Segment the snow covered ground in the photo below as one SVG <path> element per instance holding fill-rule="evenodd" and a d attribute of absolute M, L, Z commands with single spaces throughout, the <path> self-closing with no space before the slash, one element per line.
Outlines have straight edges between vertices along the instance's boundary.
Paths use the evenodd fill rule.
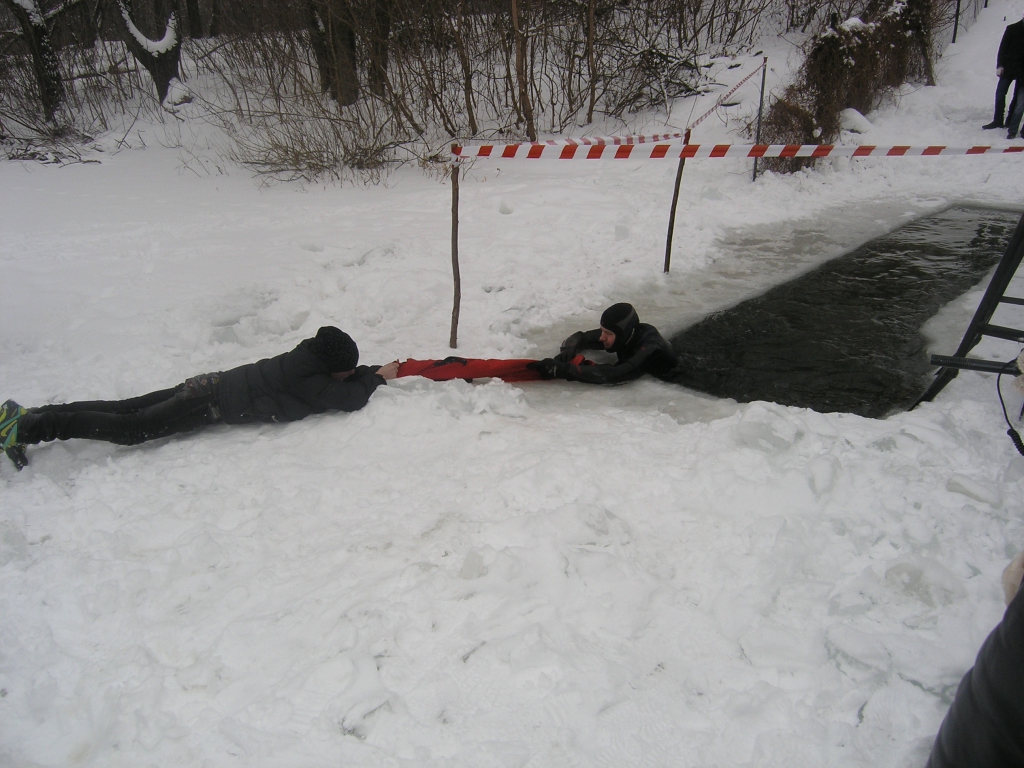
<path fill-rule="evenodd" d="M 274 426 L 223 427 L 130 448 L 83 441 L 34 447 L 26 471 L 0 466 L 0 764 L 21 766 L 872 766 L 921 766 L 957 683 L 1003 610 L 999 573 L 1024 542 L 1024 462 L 1007 439 L 992 376 L 964 373 L 932 403 L 882 421 L 757 403 L 738 405 L 647 379 L 624 386 L 397 381 L 378 391 L 363 411 Z M 0 165 L 0 394 L 27 404 L 132 396 L 289 349 L 327 322 L 353 333 L 367 362 L 446 356 L 450 310 L 449 186 L 410 167 L 376 187 L 260 186 L 242 169 L 224 167 L 208 134 L 187 124 L 142 126 L 145 148 L 117 152 L 113 136 L 95 165 Z M 672 274 L 660 274 L 673 163 L 479 164 L 462 183 L 462 317 L 459 353 L 468 356 L 543 355 L 615 300 L 633 301 L 644 319 L 672 331 L 924 213 L 961 201 L 1020 209 L 1024 200 L 1022 156 L 834 161 L 812 173 L 751 179 L 747 162 L 711 160 L 686 165 Z M 995 0 L 939 64 L 939 87 L 907 90 L 872 116 L 865 144 L 1007 144 L 979 126 L 991 119 L 994 54 L 1004 27 L 1024 6 Z M 948 306 L 929 326 L 937 352 L 952 353 L 982 288 Z M 757 79 L 741 89 L 735 117 L 702 123 L 693 141 L 730 141 L 756 107 Z M 784 81 L 793 63 L 785 41 L 771 41 L 772 86 Z M 676 102 L 669 125 L 679 128 L 714 101 Z M 1008 360 L 1019 348 L 987 341 L 977 355 Z M 753 55 L 719 77 L 727 88 L 760 59 Z M 648 132 L 665 128 L 663 115 L 634 126 Z M 1022 398 L 1004 383 L 1011 416 Z"/>

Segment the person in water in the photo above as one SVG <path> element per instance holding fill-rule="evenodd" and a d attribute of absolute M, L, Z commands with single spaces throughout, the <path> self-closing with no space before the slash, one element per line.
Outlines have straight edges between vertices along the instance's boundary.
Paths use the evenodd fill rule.
<path fill-rule="evenodd" d="M 599 384 L 616 384 L 636 379 L 647 373 L 667 381 L 672 381 L 679 361 L 675 352 L 654 326 L 640 322 L 635 308 L 630 303 L 616 303 L 602 313 L 599 328 L 587 331 L 576 331 L 562 343 L 559 354 L 533 363 L 530 367 L 538 371 L 544 379 L 561 379 Z M 590 350 L 601 350 L 615 354 L 617 358 L 616 363 L 596 364 L 584 359 L 582 353 Z"/>

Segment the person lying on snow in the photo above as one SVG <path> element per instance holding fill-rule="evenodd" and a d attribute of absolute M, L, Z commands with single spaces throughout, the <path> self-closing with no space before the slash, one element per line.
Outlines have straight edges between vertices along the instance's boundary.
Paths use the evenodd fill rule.
<path fill-rule="evenodd" d="M 671 380 L 678 363 L 676 353 L 655 327 L 640 322 L 634 307 L 627 303 L 618 303 L 605 310 L 601 317 L 600 328 L 588 331 L 578 331 L 567 338 L 562 344 L 558 355 L 529 365 L 546 379 L 557 378 L 599 384 L 614 384 L 629 381 L 648 373 L 664 380 Z M 596 364 L 584 359 L 581 353 L 588 350 L 602 350 L 616 354 L 617 362 L 613 364 Z"/>
<path fill-rule="evenodd" d="M 376 388 L 396 376 L 398 361 L 382 366 L 358 366 L 358 347 L 351 337 L 334 326 L 321 327 L 314 338 L 304 340 L 292 351 L 226 371 L 192 377 L 175 387 L 120 401 L 87 401 L 25 409 L 10 399 L 0 406 L 0 437 L 3 449 L 19 470 L 27 465 L 25 445 L 76 438 L 101 440 L 122 445 L 131 445 L 218 423 L 237 424 L 297 421 L 310 415 L 332 410 L 352 412 L 363 407 Z"/>

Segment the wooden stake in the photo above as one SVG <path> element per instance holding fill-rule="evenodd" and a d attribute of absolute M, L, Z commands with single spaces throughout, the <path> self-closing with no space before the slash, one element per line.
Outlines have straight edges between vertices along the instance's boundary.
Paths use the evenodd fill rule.
<path fill-rule="evenodd" d="M 767 65 L 768 58 L 765 56 L 762 63 L 762 79 L 755 140 L 755 144 L 760 144 L 765 89 Z M 754 158 L 752 181 L 756 182 L 758 170 L 758 157 Z"/>
<path fill-rule="evenodd" d="M 671 254 L 675 220 L 682 175 L 685 165 L 685 157 L 681 157 L 678 164 L 670 213 L 667 236 L 666 248 L 663 272 L 667 274 L 670 270 Z M 689 144 L 690 136 L 690 129 L 687 129 L 684 136 L 684 145 Z"/>
<path fill-rule="evenodd" d="M 458 249 L 459 199 L 459 166 L 457 162 L 453 164 L 451 177 L 452 183 L 452 263 L 454 283 L 454 295 L 450 339 L 450 348 L 457 349 L 457 337 L 461 298 L 461 284 Z"/>

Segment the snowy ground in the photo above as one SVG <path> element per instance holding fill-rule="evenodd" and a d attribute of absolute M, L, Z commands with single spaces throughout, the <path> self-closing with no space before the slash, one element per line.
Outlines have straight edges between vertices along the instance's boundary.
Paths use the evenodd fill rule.
<path fill-rule="evenodd" d="M 607 390 L 563 383 L 523 385 L 402 380 L 378 391 L 363 411 L 277 426 L 224 427 L 131 448 L 81 442 L 33 447 L 26 471 L 0 466 L 0 761 L 6 766 L 741 766 L 921 766 L 959 679 L 1003 610 L 998 574 L 1023 542 L 1024 463 L 1006 437 L 992 376 L 962 374 L 932 404 L 883 420 L 713 399 L 649 379 Z M 260 187 L 241 169 L 221 170 L 203 132 L 180 136 L 188 151 L 164 148 L 183 129 L 148 126 L 143 149 L 99 154 L 100 165 L 0 165 L 0 261 L 5 287 L 0 308 L 0 394 L 27 404 L 131 396 L 289 349 L 327 322 L 352 332 L 368 362 L 446 356 L 450 309 L 449 186 L 409 168 L 381 187 Z M 463 307 L 459 353 L 469 356 L 543 355 L 614 300 L 633 300 L 642 317 L 672 331 L 923 213 L 962 201 L 1021 209 L 1024 196 L 1022 156 L 838 161 L 811 173 L 751 181 L 746 162 L 714 160 L 687 164 L 671 276 L 659 272 L 674 165 L 653 163 L 479 165 L 462 184 Z M 908 90 L 876 113 L 864 143 L 1007 144 L 979 126 L 991 118 L 994 54 L 1003 29 L 1024 7 L 996 0 L 939 64 L 939 87 Z M 981 289 L 948 306 L 929 326 L 937 352 L 952 353 Z M 754 109 L 757 80 L 740 90 L 744 115 L 702 123 L 693 141 L 727 141 Z M 714 101 L 676 103 L 671 124 L 679 127 Z M 775 84 L 787 76 L 787 44 L 772 41 Z M 989 342 L 977 354 L 1008 360 L 1018 348 Z M 734 82 L 759 59 L 721 76 Z M 1006 385 L 1012 416 L 1022 399 Z"/>

